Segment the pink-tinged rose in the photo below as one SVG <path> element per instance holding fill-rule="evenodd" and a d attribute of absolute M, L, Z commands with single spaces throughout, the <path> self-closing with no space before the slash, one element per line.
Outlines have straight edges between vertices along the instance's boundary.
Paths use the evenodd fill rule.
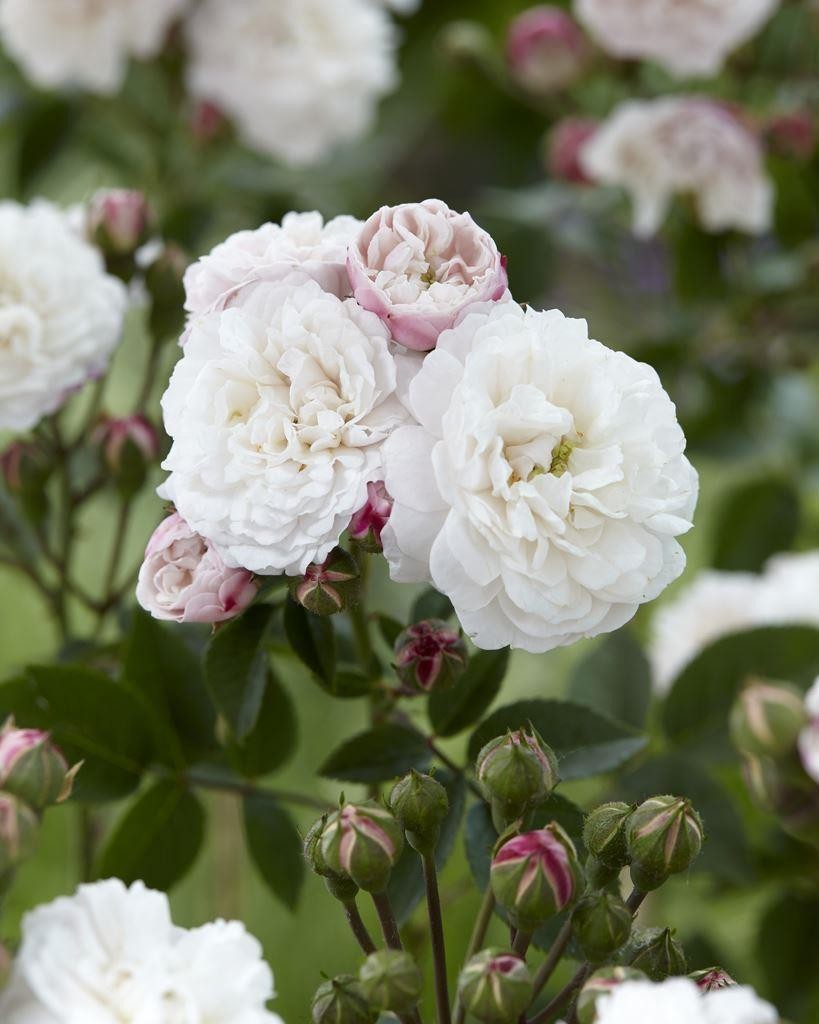
<path fill-rule="evenodd" d="M 558 122 L 550 134 L 547 157 L 547 166 L 551 177 L 557 180 L 578 184 L 587 184 L 591 183 L 582 166 L 580 156 L 583 147 L 592 137 L 598 129 L 599 123 L 592 119 L 571 117 Z"/>
<path fill-rule="evenodd" d="M 252 573 L 244 569 L 228 567 L 216 549 L 204 538 L 192 530 L 178 513 L 173 513 L 159 525 L 149 541 L 137 583 L 136 596 L 141 606 L 155 618 L 180 622 L 216 623 L 228 620 L 238 615 L 253 600 L 258 588 Z"/>
<path fill-rule="evenodd" d="M 100 446 L 107 464 L 112 471 L 118 470 L 122 465 L 123 449 L 129 442 L 135 447 L 146 462 L 153 462 L 159 455 L 159 439 L 157 431 L 148 419 L 140 414 L 121 418 L 105 418 L 98 424 L 91 439 Z"/>
<path fill-rule="evenodd" d="M 364 506 L 355 513 L 348 528 L 349 536 L 366 550 L 376 553 L 382 550 L 381 541 L 381 532 L 388 520 L 392 509 L 392 500 L 382 481 L 367 483 L 367 500 Z"/>
<path fill-rule="evenodd" d="M 490 235 L 478 226 L 468 213 L 456 213 L 440 200 L 430 199 L 423 202 L 382 208 L 370 217 L 348 250 L 347 267 L 355 298 L 362 307 L 378 315 L 388 326 L 394 340 L 411 349 L 425 351 L 433 349 L 441 332 L 452 327 L 463 312 L 478 303 L 501 300 L 507 293 L 506 263 Z"/>
<path fill-rule="evenodd" d="M 573 19 L 563 9 L 543 4 L 525 11 L 512 21 L 508 30 L 506 44 L 507 63 L 511 74 L 521 87 L 534 94 L 546 94 L 570 85 L 583 71 L 589 56 L 589 49 L 583 34 Z"/>
<path fill-rule="evenodd" d="M 133 253 L 147 239 L 153 219 L 153 214 L 145 196 L 137 190 L 113 189 L 98 191 L 90 201 L 87 214 L 88 236 L 108 255 L 121 256 Z"/>
<path fill-rule="evenodd" d="M 805 110 L 772 116 L 765 125 L 765 134 L 769 147 L 777 153 L 800 160 L 809 160 L 816 148 L 816 128 L 813 117 Z"/>

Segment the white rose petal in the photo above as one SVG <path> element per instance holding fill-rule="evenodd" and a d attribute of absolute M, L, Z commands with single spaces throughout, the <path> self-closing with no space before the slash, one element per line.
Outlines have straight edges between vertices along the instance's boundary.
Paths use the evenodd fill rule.
<path fill-rule="evenodd" d="M 659 983 L 647 981 L 626 981 L 616 986 L 610 993 L 603 996 L 597 1002 L 597 1024 L 778 1024 L 779 1015 L 771 1005 L 758 997 L 750 987 L 734 986 L 703 993 L 691 979 L 674 977 Z"/>

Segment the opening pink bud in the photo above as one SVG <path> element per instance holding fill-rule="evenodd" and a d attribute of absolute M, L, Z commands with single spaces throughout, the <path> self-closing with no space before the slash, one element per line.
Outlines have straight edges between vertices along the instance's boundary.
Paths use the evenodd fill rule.
<path fill-rule="evenodd" d="M 98 192 L 92 199 L 88 208 L 88 234 L 109 255 L 127 255 L 132 253 L 146 240 L 152 216 L 148 201 L 141 192 L 134 190 L 115 189 Z"/>
<path fill-rule="evenodd" d="M 208 143 L 219 137 L 227 130 L 229 123 L 221 109 L 215 104 L 209 101 L 201 101 L 195 105 L 190 115 L 189 124 L 191 132 L 198 143 Z"/>
<path fill-rule="evenodd" d="M 367 551 L 376 552 L 382 550 L 381 539 L 381 533 L 389 518 L 392 508 L 392 499 L 387 491 L 384 483 L 379 481 L 367 483 L 367 501 L 364 506 L 355 513 L 348 528 L 350 537 Z"/>
<path fill-rule="evenodd" d="M 523 869 L 517 882 L 515 902 L 523 902 L 536 886 L 540 877 L 545 879 L 552 891 L 557 909 L 561 910 L 570 903 L 574 894 L 575 881 L 567 848 L 550 830 L 544 829 L 522 834 L 512 839 L 502 847 L 493 860 L 492 868 L 523 866 Z"/>
<path fill-rule="evenodd" d="M 0 788 L 17 797 L 37 811 L 66 799 L 70 794 L 74 777 L 79 767 L 70 770 L 62 753 L 51 741 L 49 733 L 36 729 L 21 729 L 16 727 L 13 719 L 9 719 L 0 732 Z"/>
<path fill-rule="evenodd" d="M 101 447 L 108 467 L 115 472 L 122 467 L 123 457 L 123 449 L 127 442 L 131 442 L 147 463 L 157 459 L 159 452 L 159 437 L 157 431 L 147 418 L 140 414 L 122 418 L 105 418 L 99 423 L 91 438 Z"/>
<path fill-rule="evenodd" d="M 406 684 L 422 692 L 426 692 L 452 684 L 465 668 L 467 659 L 466 647 L 460 633 L 441 620 L 430 619 L 412 625 L 401 633 L 395 643 L 395 665 L 400 679 Z"/>
<path fill-rule="evenodd" d="M 48 742 L 50 737 L 49 733 L 34 729 L 19 729 L 14 726 L 13 721 L 8 721 L 0 734 L 0 786 L 5 781 L 16 764 L 22 756 Z"/>
<path fill-rule="evenodd" d="M 735 980 L 723 969 L 719 967 L 713 967 L 696 972 L 690 976 L 695 982 L 699 989 L 704 992 L 710 992 L 736 985 Z"/>
<path fill-rule="evenodd" d="M 582 73 L 589 55 L 589 50 L 582 32 L 570 16 L 560 8 L 546 5 L 532 8 L 519 15 L 509 26 L 506 47 L 507 64 L 513 77 L 527 91 L 538 94 L 545 94 L 568 86 Z"/>
<path fill-rule="evenodd" d="M 589 184 L 590 180 L 583 170 L 580 158 L 581 152 L 584 146 L 596 132 L 599 123 L 594 120 L 582 118 L 567 118 L 557 124 L 550 135 L 547 162 L 549 173 L 554 179 L 577 184 Z"/>
<path fill-rule="evenodd" d="M 816 129 L 813 117 L 805 110 L 775 115 L 768 120 L 765 126 L 765 134 L 770 148 L 779 153 L 800 160 L 808 160 L 814 153 L 816 146 Z"/>

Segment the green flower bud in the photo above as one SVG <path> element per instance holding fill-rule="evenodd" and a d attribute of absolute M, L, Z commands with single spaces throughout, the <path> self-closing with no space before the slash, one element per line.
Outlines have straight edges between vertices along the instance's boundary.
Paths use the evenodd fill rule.
<path fill-rule="evenodd" d="M 488 1024 L 514 1024 L 529 1005 L 533 994 L 533 981 L 525 962 L 516 955 L 495 949 L 487 949 L 473 956 L 464 967 L 458 979 L 458 993 L 460 1001 L 469 1014 Z"/>
<path fill-rule="evenodd" d="M 632 922 L 632 914 L 622 899 L 613 893 L 604 892 L 584 897 L 578 904 L 573 913 L 572 922 L 574 935 L 587 960 L 592 963 L 599 963 L 607 959 L 627 941 L 631 932 Z"/>
<path fill-rule="evenodd" d="M 36 813 L 25 803 L 13 795 L 0 792 L 0 877 L 6 874 L 34 852 L 39 824 Z"/>
<path fill-rule="evenodd" d="M 594 1024 L 597 1018 L 597 1003 L 602 996 L 607 995 L 616 987 L 626 981 L 633 981 L 646 980 L 646 976 L 642 971 L 629 967 L 615 966 L 601 969 L 592 974 L 581 990 L 576 1005 L 576 1012 L 578 1024 Z"/>
<path fill-rule="evenodd" d="M 423 855 L 432 852 L 436 847 L 440 832 L 440 827 L 449 810 L 449 802 L 446 789 L 432 777 L 413 770 L 398 781 L 391 792 L 388 803 L 393 813 L 405 831 L 407 840 L 413 848 Z"/>
<path fill-rule="evenodd" d="M 361 584 L 359 567 L 354 558 L 342 548 L 336 546 L 323 562 L 310 564 L 302 577 L 292 579 L 289 585 L 291 595 L 296 602 L 315 615 L 324 616 L 333 615 L 354 605 L 358 602 Z"/>
<path fill-rule="evenodd" d="M 411 1011 L 419 1001 L 423 986 L 422 975 L 412 956 L 404 951 L 387 949 L 373 953 L 367 957 L 359 972 L 359 979 L 363 993 L 372 1008 L 380 1012 L 389 1012 L 399 1015 Z"/>
<path fill-rule="evenodd" d="M 795 765 L 790 765 L 767 758 L 745 757 L 743 764 L 743 773 L 748 787 L 754 800 L 765 810 L 775 814 L 782 828 L 796 839 L 819 848 L 819 787 Z"/>
<path fill-rule="evenodd" d="M 358 979 L 350 975 L 340 975 L 321 984 L 313 997 L 311 1013 L 313 1024 L 373 1024 L 377 1015 L 370 1006 Z"/>
<path fill-rule="evenodd" d="M 372 801 L 359 804 L 346 804 L 328 817 L 321 837 L 320 854 L 327 868 L 334 874 L 349 878 L 362 889 L 368 892 L 381 892 L 386 888 L 391 872 L 403 849 L 403 833 L 397 821 L 387 809 Z"/>
<path fill-rule="evenodd" d="M 742 754 L 777 758 L 788 755 L 795 747 L 800 731 L 808 722 L 804 695 L 794 687 L 782 684 L 774 684 L 757 680 L 746 686 L 740 693 L 735 702 L 730 715 L 730 730 L 733 743 Z"/>
<path fill-rule="evenodd" d="M 667 977 L 685 974 L 687 970 L 687 963 L 684 950 L 669 928 L 664 929 L 649 929 L 637 940 L 629 965 L 634 968 L 643 971 L 651 981 L 661 981 Z"/>
<path fill-rule="evenodd" d="M 626 828 L 628 850 L 631 863 L 631 877 L 636 888 L 642 891 L 650 891 L 659 887 L 672 875 L 686 870 L 700 853 L 704 835 L 701 819 L 687 799 L 671 796 L 657 796 L 644 801 L 629 817 Z"/>
<path fill-rule="evenodd" d="M 326 813 L 314 823 L 305 836 L 303 844 L 304 856 L 311 869 L 318 875 L 324 878 L 326 886 L 331 895 L 342 902 L 348 902 L 355 897 L 358 891 L 358 886 L 348 876 L 337 874 L 330 870 L 325 861 L 321 851 L 321 840 L 326 824 L 328 815 Z"/>
<path fill-rule="evenodd" d="M 712 967 L 691 973 L 689 976 L 697 985 L 701 992 L 707 993 L 736 985 L 736 981 L 721 967 Z"/>
<path fill-rule="evenodd" d="M 569 837 L 557 823 L 552 822 L 546 828 L 516 836 L 505 843 L 495 855 L 490 869 L 490 883 L 498 903 L 507 910 L 518 929 L 529 933 L 574 902 L 582 889 L 582 872 L 574 845 Z"/>
<path fill-rule="evenodd" d="M 583 831 L 583 841 L 589 852 L 599 859 L 602 864 L 612 869 L 620 869 L 628 863 L 629 857 L 626 840 L 626 822 L 633 808 L 625 802 L 610 802 L 599 806 L 586 816 Z"/>
<path fill-rule="evenodd" d="M 605 888 L 617 879 L 620 872 L 620 868 L 611 868 L 602 863 L 598 858 L 593 855 L 589 855 L 586 860 L 585 865 L 585 873 L 588 886 L 592 889 L 597 890 Z"/>
<path fill-rule="evenodd" d="M 15 726 L 13 719 L 9 719 L 0 732 L 0 788 L 19 797 L 36 810 L 40 811 L 51 805 L 67 799 L 71 792 L 74 777 L 80 766 L 70 769 L 63 755 L 51 741 L 49 733 L 33 729 L 20 729 Z"/>
<path fill-rule="evenodd" d="M 514 822 L 524 818 L 551 794 L 559 779 L 557 760 L 552 750 L 542 739 L 532 726 L 496 738 L 485 745 L 479 753 L 476 763 L 477 780 L 490 804 L 496 830 L 501 833 Z"/>
<path fill-rule="evenodd" d="M 441 619 L 428 619 L 411 625 L 397 637 L 394 647 L 395 669 L 402 683 L 419 693 L 430 693 L 434 690 L 446 690 L 454 684 L 466 668 L 468 657 L 465 643 L 458 630 Z"/>

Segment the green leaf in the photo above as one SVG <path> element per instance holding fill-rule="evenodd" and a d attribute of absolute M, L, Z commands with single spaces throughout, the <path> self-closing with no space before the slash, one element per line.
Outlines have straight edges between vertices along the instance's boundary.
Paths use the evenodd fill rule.
<path fill-rule="evenodd" d="M 61 666 L 31 666 L 23 677 L 0 685 L 0 721 L 14 713 L 20 726 L 50 730 L 70 763 L 84 761 L 74 787 L 74 797 L 80 801 L 99 802 L 118 799 L 131 793 L 138 786 L 142 773 L 154 755 L 154 739 L 145 707 L 140 698 L 123 683 L 86 667 Z"/>
<path fill-rule="evenodd" d="M 336 672 L 335 662 L 336 656 L 336 644 L 334 630 L 329 618 L 320 617 L 308 612 L 292 599 L 288 599 L 284 608 L 284 626 L 286 636 L 294 652 L 328 692 L 333 692 Z"/>
<path fill-rule="evenodd" d="M 244 797 L 243 804 L 245 833 L 249 852 L 264 881 L 278 899 L 290 910 L 294 910 L 297 904 L 305 872 L 302 843 L 295 825 L 288 813 L 270 796 L 261 793 Z"/>
<path fill-rule="evenodd" d="M 400 622 L 393 618 L 384 614 L 376 614 L 376 621 L 379 631 L 387 645 L 392 648 L 404 627 Z"/>
<path fill-rule="evenodd" d="M 410 611 L 409 622 L 413 623 L 432 618 L 444 620 L 448 620 L 454 613 L 450 599 L 433 588 L 426 588 L 414 602 Z"/>
<path fill-rule="evenodd" d="M 188 646 L 178 630 L 169 628 L 138 608 L 133 615 L 126 643 L 123 673 L 128 682 L 142 693 L 168 724 L 179 741 L 184 759 L 190 762 L 198 759 L 216 746 L 214 733 L 216 714 L 213 703 L 205 687 L 200 660 Z"/>
<path fill-rule="evenodd" d="M 436 735 L 445 737 L 455 735 L 479 720 L 497 696 L 509 664 L 509 650 L 505 648 L 500 650 L 479 652 L 471 657 L 466 669 L 454 686 L 443 691 L 433 692 L 428 700 L 428 712 Z"/>
<path fill-rule="evenodd" d="M 252 730 L 260 711 L 267 679 L 268 659 L 266 643 L 276 609 L 266 605 L 253 605 L 241 615 L 220 628 L 209 643 L 205 656 L 205 681 L 217 708 L 224 715 L 237 739 L 241 740 Z"/>
<path fill-rule="evenodd" d="M 732 750 L 727 738 L 727 721 L 730 710 L 740 686 L 750 675 L 788 681 L 807 688 L 819 673 L 819 629 L 806 626 L 774 626 L 760 628 L 724 637 L 709 646 L 687 665 L 676 679 L 663 707 L 662 720 L 665 733 L 678 744 L 696 742 L 704 745 L 718 754 L 731 756 Z"/>
<path fill-rule="evenodd" d="M 819 896 L 806 892 L 792 892 L 783 896 L 769 907 L 760 922 L 756 946 L 756 961 L 760 966 L 766 980 L 765 995 L 775 1002 L 778 1009 L 794 1021 L 814 1021 L 819 1007 L 819 982 L 817 978 L 815 957 L 816 923 L 819 916 Z"/>
<path fill-rule="evenodd" d="M 424 895 L 424 881 L 421 860 L 417 852 L 407 844 L 391 875 L 387 893 L 399 924 L 406 922 Z M 466 784 L 462 775 L 443 769 L 435 773 L 435 778 L 446 788 L 449 799 L 449 811 L 441 827 L 439 842 L 435 852 L 435 859 L 438 872 L 442 870 L 453 850 L 464 812 L 466 793 Z"/>
<path fill-rule="evenodd" d="M 569 686 L 569 696 L 572 700 L 603 712 L 613 718 L 639 729 L 644 726 L 651 695 L 651 672 L 648 660 L 630 630 L 622 629 L 609 635 L 575 667 Z"/>
<path fill-rule="evenodd" d="M 385 724 L 358 734 L 340 745 L 324 762 L 319 769 L 319 775 L 344 781 L 359 782 L 383 782 L 403 774 L 412 768 L 425 769 L 432 757 L 424 737 L 413 730 L 399 724 Z"/>
<path fill-rule="evenodd" d="M 270 772 L 284 764 L 294 751 L 297 739 L 297 721 L 293 704 L 289 695 L 272 671 L 268 669 L 266 686 L 261 705 L 254 727 L 241 741 L 230 741 L 228 749 L 231 762 L 239 773 L 249 778 L 254 778 Z"/>
<path fill-rule="evenodd" d="M 714 549 L 712 563 L 715 568 L 728 571 L 760 571 L 769 557 L 776 552 L 789 549 L 793 543 L 800 526 L 800 497 L 795 488 L 787 482 L 768 479 L 748 483 L 730 492 L 717 511 L 714 533 Z"/>
<path fill-rule="evenodd" d="M 100 856 L 97 871 L 98 878 L 118 877 L 128 884 L 140 879 L 150 888 L 167 890 L 190 870 L 202 846 L 205 829 L 205 812 L 199 800 L 190 792 L 171 781 L 162 780 L 154 784 L 131 803 L 112 831 Z"/>
<path fill-rule="evenodd" d="M 647 739 L 629 727 L 580 704 L 555 700 L 525 700 L 500 708 L 485 719 L 471 737 L 469 744 L 469 757 L 474 760 L 484 744 L 507 731 L 522 728 L 530 722 L 553 749 L 558 757 L 561 777 L 566 780 L 577 779 L 610 771 L 620 766 L 645 747 Z"/>

